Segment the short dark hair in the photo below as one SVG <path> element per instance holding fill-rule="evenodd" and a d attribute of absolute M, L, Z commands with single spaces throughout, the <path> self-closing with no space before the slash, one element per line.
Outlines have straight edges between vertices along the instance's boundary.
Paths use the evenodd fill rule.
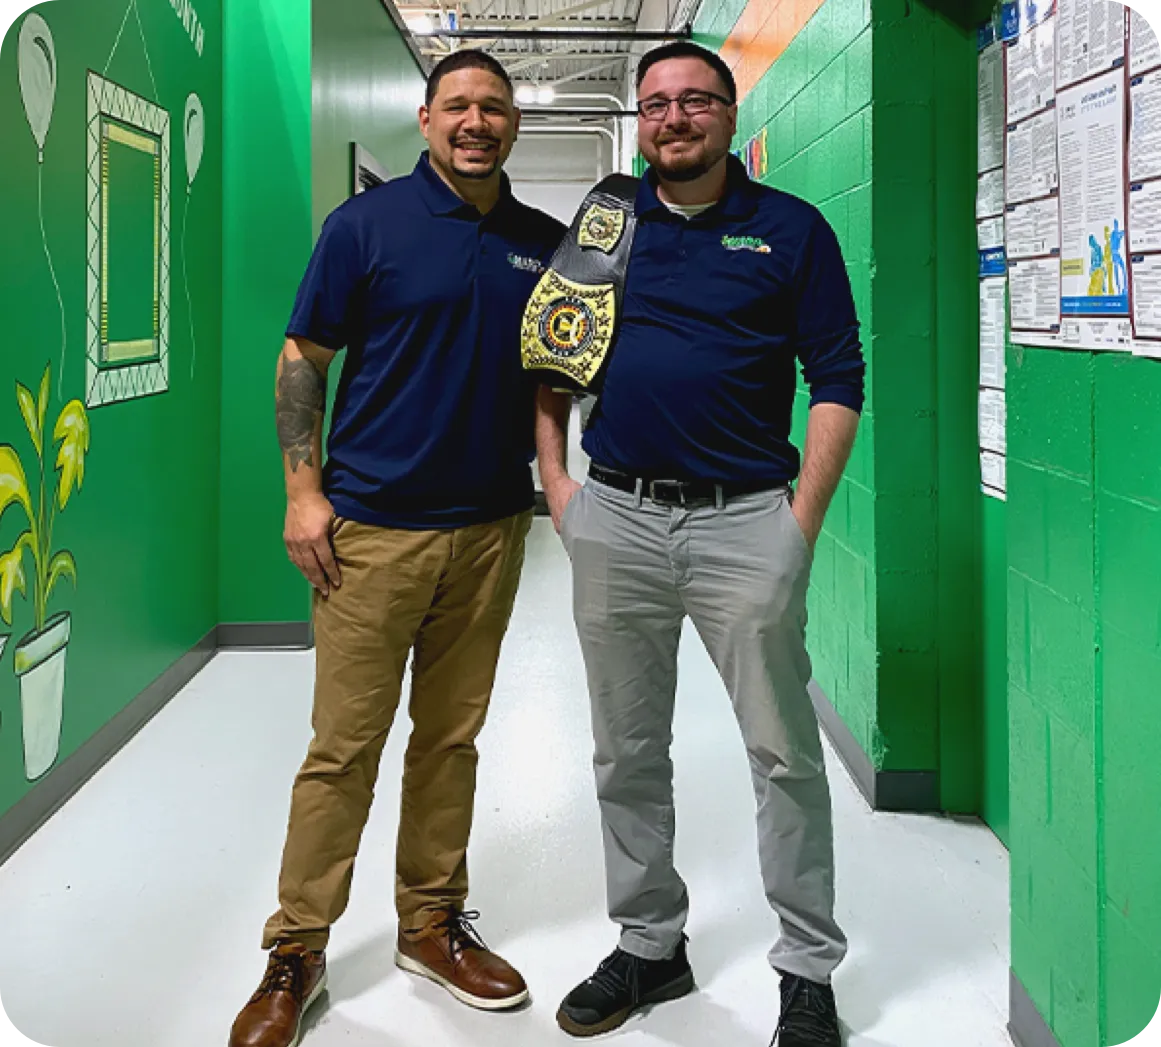
<path fill-rule="evenodd" d="M 438 90 L 439 85 L 443 77 L 450 73 L 465 69 L 473 68 L 482 69 L 493 74 L 503 81 L 510 95 L 514 93 L 511 79 L 501 63 L 491 55 L 476 49 L 465 49 L 454 52 L 440 60 L 435 66 L 429 76 L 426 87 L 425 104 L 430 107 Z"/>
<path fill-rule="evenodd" d="M 695 58 L 707 64 L 718 76 L 727 90 L 727 96 L 731 104 L 737 103 L 737 91 L 736 82 L 730 69 L 718 54 L 689 41 L 677 41 L 651 50 L 643 56 L 638 66 L 636 76 L 636 86 L 638 90 L 649 70 L 655 65 L 663 61 L 679 58 Z"/>

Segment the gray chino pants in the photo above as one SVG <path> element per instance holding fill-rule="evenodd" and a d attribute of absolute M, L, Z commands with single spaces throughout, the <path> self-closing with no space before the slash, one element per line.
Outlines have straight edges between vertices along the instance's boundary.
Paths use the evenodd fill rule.
<path fill-rule="evenodd" d="M 724 681 L 747 748 L 756 798 L 760 860 L 766 896 L 781 920 L 781 936 L 768 956 L 774 968 L 825 983 L 846 952 L 846 938 L 834 919 L 834 868 L 831 805 L 817 720 L 806 688 L 812 670 L 804 641 L 810 553 L 783 489 L 737 497 L 720 508 L 670 509 L 590 480 L 568 505 L 560 529 L 574 567 L 574 613 L 590 689 L 595 745 L 594 763 L 602 819 L 610 917 L 622 926 L 621 948 L 650 960 L 673 955 L 689 914 L 687 890 L 673 863 L 674 815 L 670 752 L 680 631 L 685 615 L 692 621 Z"/>

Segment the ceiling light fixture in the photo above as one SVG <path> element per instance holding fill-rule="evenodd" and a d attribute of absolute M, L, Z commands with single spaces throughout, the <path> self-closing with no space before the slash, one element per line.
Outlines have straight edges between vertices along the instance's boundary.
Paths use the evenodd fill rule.
<path fill-rule="evenodd" d="M 435 25 L 431 17 L 427 14 L 420 12 L 410 13 L 405 16 L 405 23 L 410 31 L 415 34 L 423 34 L 430 33 L 434 30 Z"/>

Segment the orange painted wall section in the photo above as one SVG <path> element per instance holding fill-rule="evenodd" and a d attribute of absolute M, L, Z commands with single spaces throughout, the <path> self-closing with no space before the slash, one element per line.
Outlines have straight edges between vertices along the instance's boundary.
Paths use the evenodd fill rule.
<path fill-rule="evenodd" d="M 719 53 L 733 71 L 737 83 L 739 98 L 743 98 L 760 80 L 822 5 L 825 0 L 750 0 Z"/>

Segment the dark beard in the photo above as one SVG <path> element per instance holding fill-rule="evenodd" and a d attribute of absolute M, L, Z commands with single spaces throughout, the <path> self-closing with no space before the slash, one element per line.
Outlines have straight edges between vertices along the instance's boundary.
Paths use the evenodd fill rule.
<path fill-rule="evenodd" d="M 694 181 L 706 174 L 712 166 L 703 161 L 676 168 L 669 168 L 658 166 L 656 169 L 659 175 L 668 181 L 682 183 Z"/>
<path fill-rule="evenodd" d="M 485 180 L 492 177 L 500 163 L 497 160 L 486 171 L 478 169 L 463 170 L 453 164 L 452 169 L 454 174 L 458 177 L 468 180 Z"/>
<path fill-rule="evenodd" d="M 714 168 L 727 153 L 719 152 L 715 154 L 706 152 L 698 160 L 691 159 L 673 166 L 663 165 L 659 162 L 653 165 L 659 176 L 669 181 L 677 183 L 685 183 L 697 180 Z M 660 148 L 657 153 L 660 159 Z"/>

